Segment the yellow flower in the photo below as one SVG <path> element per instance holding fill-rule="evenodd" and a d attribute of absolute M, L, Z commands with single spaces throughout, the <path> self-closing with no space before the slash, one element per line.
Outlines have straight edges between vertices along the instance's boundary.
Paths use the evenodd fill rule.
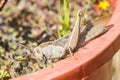
<path fill-rule="evenodd" d="M 98 7 L 99 5 L 99 8 L 103 9 L 101 10 L 106 10 L 110 5 L 108 1 L 106 0 L 102 1 L 100 1 Z"/>

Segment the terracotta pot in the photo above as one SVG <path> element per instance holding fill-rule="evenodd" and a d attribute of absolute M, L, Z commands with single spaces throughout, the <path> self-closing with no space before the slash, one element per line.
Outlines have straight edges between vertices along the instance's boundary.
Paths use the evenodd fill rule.
<path fill-rule="evenodd" d="M 53 65 L 54 66 L 53 68 L 49 67 L 26 75 L 21 76 L 17 78 L 11 79 L 14 80 L 111 80 L 111 60 L 113 56 L 120 47 L 120 5 L 120 0 L 109 0 L 111 4 L 114 9 L 114 12 L 108 24 L 114 24 L 114 27 L 109 30 L 108 32 L 101 36 L 95 39 L 88 43 L 85 47 L 81 48 L 75 53 L 75 57 L 78 59 L 76 61 L 74 58 L 70 57 L 67 58 L 58 62 Z"/>

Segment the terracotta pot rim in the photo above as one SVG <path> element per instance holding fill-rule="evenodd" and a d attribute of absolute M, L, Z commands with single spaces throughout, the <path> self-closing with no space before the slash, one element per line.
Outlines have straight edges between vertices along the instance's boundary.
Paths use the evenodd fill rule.
<path fill-rule="evenodd" d="M 120 47 L 119 40 L 120 42 L 120 25 L 119 20 L 120 22 L 120 17 L 119 12 L 120 14 L 120 10 L 119 3 L 120 5 L 120 0 L 116 0 L 117 4 L 113 14 L 108 24 L 108 25 L 113 24 L 114 24 L 114 27 L 109 30 L 108 32 L 101 36 L 95 39 L 89 43 L 84 47 L 79 49 L 74 55 L 77 59 L 72 58 L 74 57 L 69 57 L 54 64 L 53 63 L 53 68 L 49 67 L 42 70 L 39 70 L 35 72 L 12 79 L 13 80 L 40 80 L 38 79 L 42 78 L 42 80 L 64 80 L 62 79 L 67 80 L 68 76 L 69 78 L 69 80 L 75 79 L 77 75 L 78 77 L 79 75 L 79 79 L 83 79 L 81 78 L 86 77 L 97 69 L 111 59 L 115 53 Z"/>

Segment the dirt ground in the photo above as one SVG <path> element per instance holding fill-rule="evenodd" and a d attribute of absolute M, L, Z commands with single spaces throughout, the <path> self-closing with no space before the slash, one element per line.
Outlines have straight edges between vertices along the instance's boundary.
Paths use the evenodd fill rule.
<path fill-rule="evenodd" d="M 114 55 L 112 63 L 113 69 L 113 80 L 120 80 L 120 50 Z"/>

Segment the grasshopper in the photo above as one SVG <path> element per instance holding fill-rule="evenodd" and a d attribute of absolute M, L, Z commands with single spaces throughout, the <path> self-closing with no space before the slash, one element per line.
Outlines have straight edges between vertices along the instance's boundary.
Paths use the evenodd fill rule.
<path fill-rule="evenodd" d="M 58 59 L 58 60 L 62 58 L 68 54 L 70 53 L 72 55 L 74 54 L 72 53 L 78 46 L 80 47 L 84 45 L 90 41 L 91 40 L 104 33 L 108 30 L 105 26 L 105 25 L 109 19 L 110 18 L 103 17 L 103 19 L 101 20 L 91 22 L 91 26 L 90 24 L 85 25 L 87 26 L 83 26 L 81 25 L 82 19 L 82 18 L 84 15 L 84 10 L 79 10 L 77 14 L 77 18 L 73 29 L 72 33 L 69 34 L 61 38 L 54 41 L 51 41 L 40 44 L 38 47 L 34 48 L 34 55 L 36 56 L 36 60 L 40 63 L 42 62 L 46 63 L 50 63 L 55 60 Z M 103 20 L 105 21 L 102 21 Z"/>

